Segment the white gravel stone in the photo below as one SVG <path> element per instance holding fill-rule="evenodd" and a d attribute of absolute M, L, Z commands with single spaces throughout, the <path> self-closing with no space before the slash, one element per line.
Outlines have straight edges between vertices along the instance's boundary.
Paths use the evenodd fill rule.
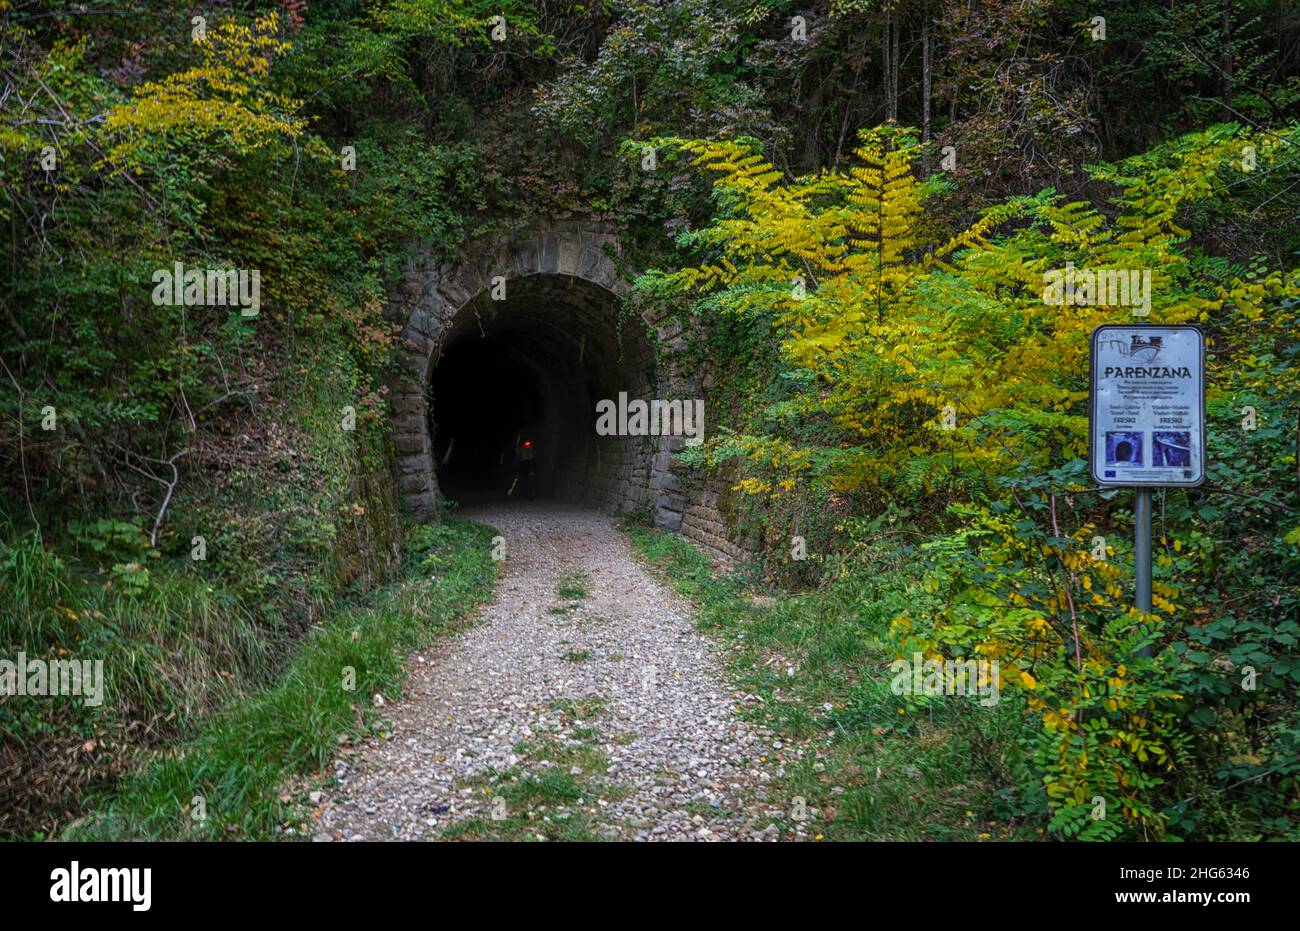
<path fill-rule="evenodd" d="M 371 735 L 333 767 L 339 786 L 325 790 L 317 831 L 355 840 L 432 840 L 461 819 L 490 815 L 491 796 L 463 788 L 465 782 L 514 766 L 539 767 L 518 755 L 516 745 L 531 738 L 574 741 L 573 728 L 593 727 L 598 734 L 589 741 L 612 760 L 606 774 L 595 777 L 625 788 L 626 796 L 608 804 L 590 805 L 596 833 L 627 840 L 774 840 L 780 833 L 753 823 L 771 806 L 764 803 L 770 776 L 756 761 L 770 753 L 772 735 L 741 722 L 735 710 L 752 699 L 728 688 L 715 646 L 693 630 L 689 605 L 645 571 L 611 517 L 583 508 L 540 502 L 480 508 L 465 515 L 496 527 L 506 541 L 507 559 L 492 603 L 483 609 L 481 624 L 408 660 L 408 685 L 401 698 L 384 702 L 386 741 Z M 554 589 L 574 571 L 585 573 L 588 595 L 562 614 L 547 609 L 564 603 Z M 581 723 L 555 711 L 556 702 L 603 698 L 600 713 Z M 585 652 L 591 657 L 577 663 L 562 657 Z"/>

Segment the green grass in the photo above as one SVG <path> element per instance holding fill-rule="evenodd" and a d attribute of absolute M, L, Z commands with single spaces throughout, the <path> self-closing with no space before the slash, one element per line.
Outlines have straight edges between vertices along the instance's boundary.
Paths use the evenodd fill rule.
<path fill-rule="evenodd" d="M 565 661 L 575 663 L 589 661 L 593 656 L 590 650 L 583 650 L 566 652 L 561 658 Z"/>
<path fill-rule="evenodd" d="M 1004 762 L 995 748 L 1012 743 L 1006 732 L 1018 726 L 1018 716 L 1009 709 L 976 715 L 964 699 L 934 700 L 920 708 L 903 706 L 889 688 L 888 663 L 895 658 L 883 638 L 906 580 L 907 562 L 888 552 L 825 591 L 754 597 L 738 575 L 715 575 L 709 559 L 682 538 L 642 528 L 628 528 L 635 548 L 666 580 L 695 603 L 698 629 L 729 641 L 728 673 L 738 688 L 763 700 L 743 709 L 742 715 L 777 732 L 784 741 L 803 745 L 803 758 L 786 758 L 786 775 L 772 791 L 787 815 L 777 823 L 785 830 L 794 827 L 795 800 L 800 797 L 815 816 L 801 824 L 808 836 L 834 840 L 972 840 L 1013 836 L 1017 829 L 998 815 Z"/>
<path fill-rule="evenodd" d="M 604 778 L 610 759 L 592 743 L 598 735 L 595 728 L 575 728 L 571 739 L 553 735 L 519 743 L 514 749 L 522 757 L 520 766 L 501 771 L 490 771 L 466 783 L 488 802 L 488 813 L 459 821 L 442 833 L 444 840 L 535 841 L 598 841 L 608 839 L 602 831 L 602 803 L 625 797 L 626 789 Z M 571 707 L 593 708 L 588 699 L 578 699 Z M 501 817 L 491 817 L 494 807 Z"/>
<path fill-rule="evenodd" d="M 495 569 L 489 557 L 492 530 L 479 525 L 457 522 L 413 529 L 406 577 L 329 619 L 305 641 L 277 684 L 238 701 L 208 719 L 197 735 L 125 780 L 119 791 L 101 798 L 90 815 L 64 833 L 70 839 L 270 839 L 302 825 L 302 812 L 288 788 L 293 778 L 319 770 L 334 754 L 340 735 L 360 731 L 374 716 L 370 700 L 375 693 L 393 695 L 402 685 L 404 657 L 434 636 L 454 630 L 492 591 Z M 200 798 L 207 818 L 196 819 L 192 801 Z"/>
<path fill-rule="evenodd" d="M 97 573 L 71 555 L 66 561 L 28 536 L 0 546 L 0 656 L 25 652 L 30 659 L 59 657 L 103 662 L 103 705 L 88 707 L 80 699 L 0 702 L 0 731 L 28 764 L 17 773 L 17 798 L 0 813 L 0 836 L 24 838 L 66 818 L 63 813 L 80 808 L 85 796 L 106 789 L 150 747 L 176 740 L 205 714 L 268 680 L 289 639 L 279 628 L 263 624 L 246 603 L 219 582 L 210 584 L 187 562 L 159 559 L 131 574 L 143 585 L 126 591 L 110 573 Z M 65 751 L 76 744 L 89 749 L 71 756 Z M 45 771 L 45 780 L 33 781 L 26 774 Z"/>
<path fill-rule="evenodd" d="M 575 720 L 586 721 L 598 716 L 607 708 L 608 701 L 606 697 L 596 694 L 575 698 L 558 699 L 550 704 L 549 708 Z"/>
<path fill-rule="evenodd" d="M 198 737 L 214 713 L 282 682 L 289 665 L 327 619 L 393 577 L 401 534 L 395 492 L 382 469 L 382 437 L 370 430 L 341 431 L 337 419 L 339 407 L 356 399 L 353 387 L 332 365 L 321 364 L 319 380 L 296 371 L 256 415 L 236 406 L 221 413 L 230 437 L 278 423 L 275 444 L 229 451 L 230 465 L 213 471 L 191 463 L 154 542 L 149 539 L 153 513 L 135 513 L 96 497 L 63 496 L 38 502 L 39 534 L 17 501 L 0 500 L 0 656 L 102 660 L 105 692 L 101 707 L 63 700 L 0 702 L 0 734 L 4 734 L 0 779 L 10 797 L 0 809 L 0 840 L 46 836 L 85 812 L 86 802 L 112 795 L 118 783 L 164 749 Z M 204 538 L 202 559 L 191 559 L 195 536 Z M 135 504 L 151 507 L 152 492 Z"/>
<path fill-rule="evenodd" d="M 568 601 L 574 601 L 586 598 L 589 593 L 588 587 L 589 581 L 585 573 L 578 571 L 572 571 L 565 575 L 555 589 L 556 596 Z"/>

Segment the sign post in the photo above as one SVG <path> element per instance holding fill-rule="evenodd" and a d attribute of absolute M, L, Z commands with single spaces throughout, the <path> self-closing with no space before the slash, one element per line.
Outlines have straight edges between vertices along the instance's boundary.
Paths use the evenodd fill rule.
<path fill-rule="evenodd" d="M 1152 490 L 1146 486 L 1136 489 L 1135 508 L 1135 570 L 1136 608 L 1146 614 L 1150 614 L 1152 609 Z"/>
<path fill-rule="evenodd" d="M 1093 479 L 1102 486 L 1135 488 L 1135 607 L 1144 614 L 1152 613 L 1152 489 L 1167 487 L 1194 487 L 1205 481 L 1204 387 L 1204 334 L 1194 325 L 1107 324 L 1097 327 L 1092 333 L 1091 356 L 1089 438 L 1090 466 Z M 1150 648 L 1143 648 L 1141 655 L 1150 655 Z"/>

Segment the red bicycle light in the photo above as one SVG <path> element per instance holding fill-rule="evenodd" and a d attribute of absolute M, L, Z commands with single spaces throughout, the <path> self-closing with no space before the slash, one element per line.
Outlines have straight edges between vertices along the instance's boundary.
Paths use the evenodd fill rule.
<path fill-rule="evenodd" d="M 532 444 L 530 440 L 526 440 L 524 443 L 525 448 L 530 448 Z"/>

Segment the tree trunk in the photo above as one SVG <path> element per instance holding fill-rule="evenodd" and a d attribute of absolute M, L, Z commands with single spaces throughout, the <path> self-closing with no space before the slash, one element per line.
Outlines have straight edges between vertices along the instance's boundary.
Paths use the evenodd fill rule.
<path fill-rule="evenodd" d="M 890 45 L 891 10 L 888 6 L 884 6 L 883 13 L 881 50 L 882 60 L 882 94 L 884 117 L 886 123 L 890 118 L 890 78 L 891 74 L 890 61 L 891 43 Z"/>
<path fill-rule="evenodd" d="M 931 171 L 931 102 L 932 80 L 931 55 L 931 24 L 928 18 L 923 22 L 922 35 L 922 158 L 922 177 L 929 178 Z"/>
<path fill-rule="evenodd" d="M 891 104 L 890 119 L 897 122 L 898 116 L 899 90 L 899 39 L 901 30 L 899 20 L 891 14 L 892 31 L 891 76 Z"/>
<path fill-rule="evenodd" d="M 1233 118 L 1232 106 L 1234 77 L 1233 72 L 1233 52 L 1231 22 L 1231 0 L 1221 0 L 1221 39 L 1223 46 L 1221 64 L 1221 87 L 1223 114 L 1223 119 L 1228 120 Z"/>

